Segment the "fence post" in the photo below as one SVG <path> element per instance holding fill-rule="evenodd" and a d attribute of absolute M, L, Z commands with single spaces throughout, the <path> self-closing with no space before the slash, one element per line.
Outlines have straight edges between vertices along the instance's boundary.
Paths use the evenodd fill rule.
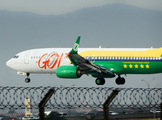
<path fill-rule="evenodd" d="M 55 92 L 54 89 L 55 88 L 51 88 L 46 94 L 44 98 L 43 98 L 39 104 L 39 116 L 40 120 L 44 120 L 44 107 L 45 105 L 51 97 L 54 92 Z"/>
<path fill-rule="evenodd" d="M 161 116 L 160 114 L 160 120 L 162 120 L 162 103 L 161 101 L 160 107 L 161 113 L 160 111 Z"/>
<path fill-rule="evenodd" d="M 103 105 L 104 113 L 104 120 L 109 120 L 109 107 L 108 107 L 117 94 L 118 94 L 119 90 L 113 90 L 113 91 L 109 97 L 107 99 Z"/>

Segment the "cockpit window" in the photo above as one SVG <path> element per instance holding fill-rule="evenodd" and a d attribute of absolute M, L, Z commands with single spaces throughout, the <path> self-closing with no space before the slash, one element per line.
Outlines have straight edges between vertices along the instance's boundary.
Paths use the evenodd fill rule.
<path fill-rule="evenodd" d="M 15 58 L 16 59 L 20 56 L 17 55 L 13 57 Z"/>

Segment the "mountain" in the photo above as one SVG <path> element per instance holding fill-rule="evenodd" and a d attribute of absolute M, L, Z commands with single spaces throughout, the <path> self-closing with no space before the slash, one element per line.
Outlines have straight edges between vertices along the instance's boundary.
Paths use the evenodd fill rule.
<path fill-rule="evenodd" d="M 128 5 L 120 4 L 112 4 L 99 7 L 94 7 L 81 9 L 74 12 L 62 15 L 39 15 L 31 13 L 23 12 L 18 12 L 0 11 L 0 17 L 1 15 L 0 22 L 0 40 L 9 43 L 14 41 L 15 44 L 11 45 L 16 48 L 16 44 L 22 44 L 18 47 L 22 47 L 26 49 L 40 47 L 71 47 L 78 35 L 82 36 L 81 43 L 81 47 L 98 47 L 100 44 L 104 47 L 152 47 L 150 46 L 158 47 L 162 47 L 161 40 L 162 36 L 161 31 L 162 33 L 162 12 L 153 10 L 149 10 L 136 7 Z M 0 47 L 4 47 L 3 45 Z"/>

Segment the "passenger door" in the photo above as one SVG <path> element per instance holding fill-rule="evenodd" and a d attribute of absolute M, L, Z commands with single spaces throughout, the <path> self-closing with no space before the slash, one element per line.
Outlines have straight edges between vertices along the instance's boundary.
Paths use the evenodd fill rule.
<path fill-rule="evenodd" d="M 26 52 L 25 54 L 24 61 L 25 64 L 29 64 L 29 60 L 30 52 Z"/>

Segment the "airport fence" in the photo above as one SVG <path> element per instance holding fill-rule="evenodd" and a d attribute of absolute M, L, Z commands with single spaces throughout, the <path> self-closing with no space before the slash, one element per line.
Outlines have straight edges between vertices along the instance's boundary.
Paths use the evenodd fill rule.
<path fill-rule="evenodd" d="M 154 117 L 159 117 L 160 119 L 161 114 L 162 92 L 162 88 L 152 88 L 148 89 L 138 88 L 107 88 L 97 87 L 99 88 L 94 87 L 90 88 L 86 87 L 49 87 L 51 86 L 43 87 L 44 86 L 38 87 L 4 87 L 0 86 L 0 116 L 6 116 L 10 117 L 19 118 L 32 113 L 39 113 L 39 104 L 45 96 L 50 89 L 55 90 L 51 97 L 47 102 L 44 107 L 47 115 L 52 111 L 56 111 L 52 113 L 54 114 L 59 113 L 60 116 L 64 116 L 67 119 L 73 119 L 70 117 L 80 116 L 81 118 L 89 116 L 93 118 L 97 117 L 102 116 L 101 119 L 103 119 L 103 105 L 111 96 L 114 91 L 118 91 L 117 93 L 108 105 L 110 115 L 116 115 L 120 113 L 125 114 L 131 113 L 133 116 L 133 113 L 138 113 L 139 116 L 141 112 Z"/>

